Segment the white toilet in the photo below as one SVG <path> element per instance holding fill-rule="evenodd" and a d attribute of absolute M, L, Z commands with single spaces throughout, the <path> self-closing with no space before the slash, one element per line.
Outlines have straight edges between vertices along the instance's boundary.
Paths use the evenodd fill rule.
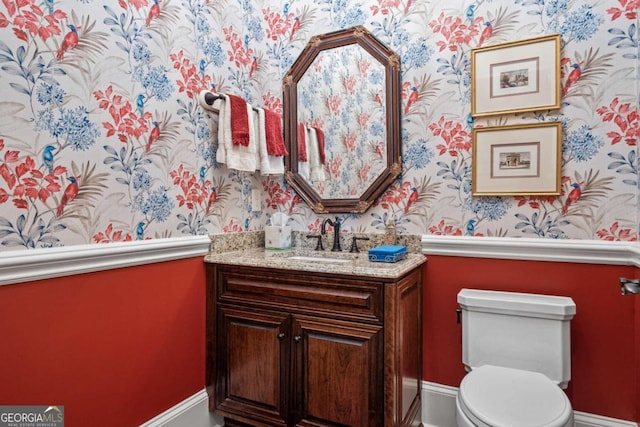
<path fill-rule="evenodd" d="M 563 390 L 570 379 L 570 321 L 577 312 L 572 298 L 565 297 L 466 289 L 461 289 L 457 299 L 462 311 L 462 360 L 468 373 L 462 380 L 456 400 L 456 419 L 458 427 L 562 427 L 574 425 L 573 412 L 570 402 Z"/>

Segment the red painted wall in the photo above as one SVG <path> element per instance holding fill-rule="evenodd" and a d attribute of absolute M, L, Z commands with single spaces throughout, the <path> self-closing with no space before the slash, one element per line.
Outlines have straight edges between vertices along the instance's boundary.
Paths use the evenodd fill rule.
<path fill-rule="evenodd" d="M 64 405 L 66 427 L 137 426 L 204 388 L 205 300 L 205 277 L 202 257 L 105 271 L 0 287 L 0 405 Z"/>
<path fill-rule="evenodd" d="M 577 312 L 571 324 L 572 376 L 567 393 L 575 410 L 627 420 L 640 421 L 640 320 L 636 314 L 640 306 L 640 300 L 633 296 L 620 296 L 619 277 L 634 277 L 635 267 L 618 266 L 436 256 L 429 256 L 424 271 L 424 380 L 457 387 L 465 373 L 461 360 L 461 326 L 456 324 L 457 294 L 462 287 L 483 289 L 571 296 L 576 304 Z"/>

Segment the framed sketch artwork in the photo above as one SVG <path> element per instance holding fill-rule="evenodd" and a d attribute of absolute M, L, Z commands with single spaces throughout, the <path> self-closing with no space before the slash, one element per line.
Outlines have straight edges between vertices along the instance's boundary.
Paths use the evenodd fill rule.
<path fill-rule="evenodd" d="M 472 194 L 476 196 L 495 195 L 559 195 L 561 191 L 561 161 L 562 129 L 560 121 L 544 123 L 524 124 L 509 126 L 500 126 L 477 128 L 473 130 L 473 148 Z"/>
<path fill-rule="evenodd" d="M 472 116 L 477 117 L 500 114 L 552 109 L 558 109 L 560 105 L 560 35 L 550 35 L 531 39 L 472 49 L 471 56 L 471 108 Z"/>

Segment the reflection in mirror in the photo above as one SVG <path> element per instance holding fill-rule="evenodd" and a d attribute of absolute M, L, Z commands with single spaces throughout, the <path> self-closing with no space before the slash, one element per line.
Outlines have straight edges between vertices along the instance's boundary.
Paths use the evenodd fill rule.
<path fill-rule="evenodd" d="M 399 58 L 361 26 L 312 38 L 285 78 L 284 90 L 285 110 L 285 140 L 289 149 L 286 179 L 316 213 L 337 212 L 363 213 L 400 173 L 399 136 Z"/>

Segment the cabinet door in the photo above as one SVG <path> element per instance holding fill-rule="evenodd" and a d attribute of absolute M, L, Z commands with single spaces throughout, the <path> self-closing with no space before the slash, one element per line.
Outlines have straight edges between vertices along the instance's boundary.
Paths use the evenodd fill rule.
<path fill-rule="evenodd" d="M 293 337 L 293 358 L 294 362 L 293 395 L 294 402 L 293 421 L 295 426 L 382 426 L 383 405 L 382 368 L 382 326 L 300 316 L 294 316 L 292 325 Z"/>
<path fill-rule="evenodd" d="M 218 307 L 217 335 L 218 341 L 216 360 L 216 412 L 239 421 L 258 420 L 274 426 L 287 426 L 289 378 L 290 337 L 286 335 L 290 327 L 290 318 L 286 313 L 272 312 L 264 310 L 238 308 L 221 304 Z"/>

